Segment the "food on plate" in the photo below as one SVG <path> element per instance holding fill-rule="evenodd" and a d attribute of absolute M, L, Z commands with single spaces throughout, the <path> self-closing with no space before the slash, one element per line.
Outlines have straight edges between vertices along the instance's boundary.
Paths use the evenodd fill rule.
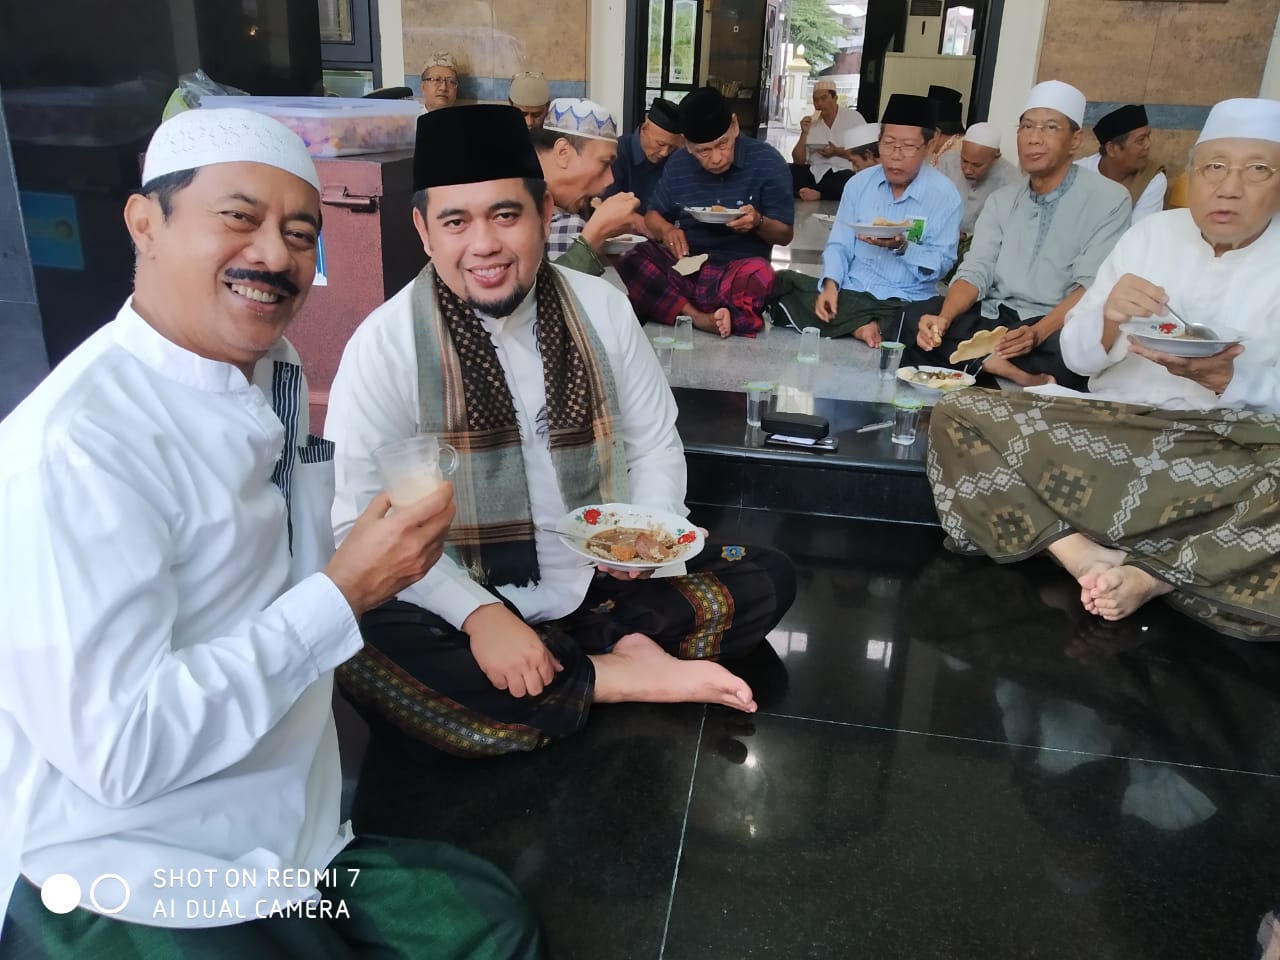
<path fill-rule="evenodd" d="M 924 370 L 916 369 L 907 372 L 906 376 L 911 382 L 938 389 L 956 385 L 961 382 L 967 380 L 967 375 L 960 371 L 944 370 Z"/>
<path fill-rule="evenodd" d="M 654 528 L 615 527 L 595 534 L 586 541 L 586 547 L 592 553 L 607 561 L 629 562 L 642 561 L 660 563 L 672 560 L 679 552 L 677 540 L 661 529 Z"/>
<path fill-rule="evenodd" d="M 993 329 L 980 331 L 970 338 L 961 342 L 949 357 L 949 363 L 957 363 L 986 357 L 993 353 L 1000 340 L 1009 332 L 1006 326 L 1001 325 Z"/>
<path fill-rule="evenodd" d="M 719 204 L 715 204 L 707 208 L 710 212 L 714 212 L 719 213 L 728 211 L 728 208 L 723 205 Z"/>
<path fill-rule="evenodd" d="M 906 228 L 911 226 L 913 221 L 909 219 L 898 221 L 891 221 L 881 217 L 877 217 L 871 222 L 871 226 L 901 227 Z"/>

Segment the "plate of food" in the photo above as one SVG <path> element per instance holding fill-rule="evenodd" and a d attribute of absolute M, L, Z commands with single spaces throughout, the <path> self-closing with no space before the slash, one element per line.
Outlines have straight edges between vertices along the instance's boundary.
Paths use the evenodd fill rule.
<path fill-rule="evenodd" d="M 624 503 L 607 503 L 583 506 L 569 512 L 556 524 L 556 531 L 568 548 L 595 563 L 617 568 L 651 570 L 690 559 L 701 551 L 705 542 L 701 530 L 686 519 L 673 514 Z"/>
<path fill-rule="evenodd" d="M 1245 339 L 1243 334 L 1216 324 L 1212 329 L 1191 324 L 1186 325 L 1156 318 L 1132 320 L 1120 325 L 1120 330 L 1130 336 L 1149 349 L 1176 356 L 1189 357 L 1205 357 L 1214 355 Z"/>
<path fill-rule="evenodd" d="M 936 399 L 947 393 L 975 385 L 975 378 L 971 375 L 951 368 L 923 365 L 918 367 L 912 366 L 899 367 L 897 377 L 931 398 Z"/>
<path fill-rule="evenodd" d="M 637 234 L 624 234 L 607 239 L 603 245 L 603 252 L 608 255 L 619 255 L 629 252 L 637 246 L 646 242 L 648 238 Z"/>
<path fill-rule="evenodd" d="M 724 225 L 742 216 L 742 208 L 732 208 L 717 204 L 716 205 L 687 207 L 685 209 L 694 219 L 703 223 Z"/>
<path fill-rule="evenodd" d="M 914 222 L 910 219 L 897 222 L 889 221 L 883 218 L 876 218 L 870 223 L 856 223 L 852 225 L 856 235 L 869 237 L 875 239 L 889 239 L 900 235 L 909 232 Z"/>

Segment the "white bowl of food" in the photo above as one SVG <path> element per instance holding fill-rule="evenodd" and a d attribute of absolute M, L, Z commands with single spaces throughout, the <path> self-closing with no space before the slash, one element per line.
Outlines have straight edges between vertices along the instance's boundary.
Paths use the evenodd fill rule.
<path fill-rule="evenodd" d="M 606 503 L 582 506 L 566 514 L 556 525 L 556 531 L 567 548 L 595 563 L 616 568 L 650 570 L 691 559 L 701 551 L 705 542 L 701 530 L 686 519 L 675 514 L 623 503 Z"/>
<path fill-rule="evenodd" d="M 928 366 L 901 366 L 897 372 L 897 377 L 910 385 L 930 400 L 937 400 L 947 393 L 973 386 L 976 381 L 972 375 L 946 367 Z"/>

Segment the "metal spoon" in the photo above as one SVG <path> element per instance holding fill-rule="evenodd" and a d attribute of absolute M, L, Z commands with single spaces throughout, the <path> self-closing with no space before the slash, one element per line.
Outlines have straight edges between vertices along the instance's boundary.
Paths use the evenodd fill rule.
<path fill-rule="evenodd" d="M 1220 339 L 1217 333 L 1210 327 L 1204 324 L 1190 323 L 1181 318 L 1171 307 L 1166 306 L 1166 313 L 1169 320 L 1177 324 L 1182 330 L 1174 335 L 1188 334 L 1194 338 L 1205 340 L 1216 340 Z"/>

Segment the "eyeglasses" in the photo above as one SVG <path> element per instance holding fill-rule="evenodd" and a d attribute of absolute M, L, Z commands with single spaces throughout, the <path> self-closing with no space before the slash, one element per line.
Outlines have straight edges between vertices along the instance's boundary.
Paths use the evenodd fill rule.
<path fill-rule="evenodd" d="M 1019 133 L 1029 133 L 1037 130 L 1051 136 L 1057 136 L 1069 129 L 1057 121 L 1051 120 L 1040 123 L 1024 120 L 1019 123 L 1018 130 Z"/>
<path fill-rule="evenodd" d="M 447 87 L 456 87 L 458 83 L 457 79 L 444 77 L 422 77 L 423 83 L 441 84 Z"/>
<path fill-rule="evenodd" d="M 881 154 L 887 154 L 896 152 L 900 153 L 904 156 L 913 156 L 925 147 L 925 142 L 915 143 L 908 143 L 893 141 L 884 141 L 879 144 L 879 149 Z"/>
<path fill-rule="evenodd" d="M 1213 161 L 1194 167 L 1194 172 L 1210 185 L 1218 185 L 1225 181 L 1232 171 L 1239 171 L 1243 182 L 1249 184 L 1259 184 L 1269 181 L 1275 174 L 1278 168 L 1259 162 L 1250 163 L 1238 166 L 1230 165 L 1220 161 Z"/>

